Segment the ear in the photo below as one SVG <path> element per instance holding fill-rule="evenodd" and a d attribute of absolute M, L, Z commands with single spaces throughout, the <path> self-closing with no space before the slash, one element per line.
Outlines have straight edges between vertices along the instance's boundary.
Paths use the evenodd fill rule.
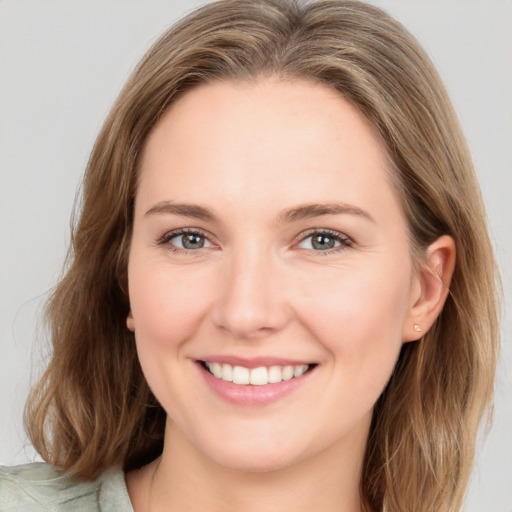
<path fill-rule="evenodd" d="M 404 342 L 414 341 L 422 337 L 431 327 L 441 312 L 449 292 L 449 287 L 455 266 L 456 252 L 454 240 L 449 235 L 443 235 L 435 241 L 426 249 L 423 262 L 420 262 L 420 267 L 411 286 L 411 298 L 408 313 L 404 322 L 402 337 Z"/>
<path fill-rule="evenodd" d="M 132 332 L 136 331 L 135 330 L 135 327 L 134 318 L 132 313 L 131 310 L 130 310 L 127 316 L 126 321 L 127 328 Z"/>

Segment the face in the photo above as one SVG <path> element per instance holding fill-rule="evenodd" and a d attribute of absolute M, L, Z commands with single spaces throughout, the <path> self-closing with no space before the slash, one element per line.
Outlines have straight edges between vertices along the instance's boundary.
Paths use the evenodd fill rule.
<path fill-rule="evenodd" d="M 404 340 L 404 327 L 417 292 L 417 283 L 412 264 L 406 223 L 391 180 L 387 155 L 372 126 L 339 94 L 317 83 L 267 80 L 251 84 L 218 83 L 200 86 L 184 95 L 168 110 L 150 134 L 142 159 L 129 261 L 130 328 L 134 330 L 140 361 L 149 385 L 168 414 L 168 431 L 179 432 L 201 456 L 227 467 L 248 470 L 276 469 L 316 456 L 328 449 L 363 450 L 374 405 L 389 379 Z"/>

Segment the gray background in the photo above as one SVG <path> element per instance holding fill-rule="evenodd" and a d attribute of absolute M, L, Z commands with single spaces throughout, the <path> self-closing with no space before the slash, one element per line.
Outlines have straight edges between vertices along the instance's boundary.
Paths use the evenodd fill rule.
<path fill-rule="evenodd" d="M 21 420 L 23 406 L 31 379 L 40 372 L 44 355 L 44 345 L 40 325 L 41 307 L 49 289 L 58 278 L 69 238 L 69 219 L 77 187 L 95 137 L 111 104 L 131 69 L 146 49 L 170 23 L 199 4 L 196 0 L 167 1 L 147 0 L 53 0 L 0 0 L 0 406 L 0 464 L 15 464 L 35 459 L 35 455 L 24 435 Z M 488 210 L 492 233 L 503 276 L 506 305 L 511 303 L 512 277 L 512 0 L 374 0 L 407 26 L 426 48 L 436 64 L 451 94 L 473 152 Z M 505 314 L 503 354 L 497 384 L 497 400 L 494 424 L 486 440 L 482 441 L 465 509 L 469 512 L 512 512 L 512 375 L 511 314 Z"/>

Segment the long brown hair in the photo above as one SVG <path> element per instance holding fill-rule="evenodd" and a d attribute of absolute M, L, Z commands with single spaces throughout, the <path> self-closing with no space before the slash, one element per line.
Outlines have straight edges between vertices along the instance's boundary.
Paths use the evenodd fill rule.
<path fill-rule="evenodd" d="M 405 344 L 391 380 L 375 407 L 361 485 L 362 500 L 370 510 L 404 511 L 456 511 L 461 505 L 471 469 L 478 426 L 492 399 L 494 374 L 499 343 L 496 292 L 497 273 L 487 231 L 484 209 L 469 152 L 450 101 L 433 66 L 414 38 L 397 22 L 381 10 L 354 0 L 322 0 L 314 3 L 289 0 L 221 0 L 198 9 L 166 32 L 147 53 L 125 85 L 103 126 L 89 159 L 66 271 L 48 303 L 47 318 L 53 345 L 53 359 L 28 401 L 25 422 L 33 444 L 44 459 L 70 473 L 89 478 L 116 464 L 128 469 L 147 463 L 161 452 L 165 414 L 148 387 L 138 362 L 133 335 L 124 325 L 129 310 L 126 275 L 139 156 L 148 134 L 168 106 L 182 93 L 198 84 L 218 80 L 255 80 L 264 75 L 314 80 L 338 91 L 376 126 L 394 165 L 394 175 L 408 223 L 413 253 L 418 263 L 425 248 L 443 233 L 453 237 L 457 248 L 457 263 L 446 305 L 432 329 L 418 342 Z"/>

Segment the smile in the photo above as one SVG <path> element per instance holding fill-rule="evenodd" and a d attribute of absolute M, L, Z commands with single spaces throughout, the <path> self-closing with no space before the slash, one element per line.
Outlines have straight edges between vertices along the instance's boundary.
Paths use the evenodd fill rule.
<path fill-rule="evenodd" d="M 261 386 L 269 384 L 274 384 L 293 379 L 301 376 L 313 366 L 308 364 L 279 366 L 276 365 L 268 367 L 262 366 L 254 368 L 247 368 L 247 367 L 216 362 L 202 362 L 203 366 L 216 378 L 227 382 L 231 382 L 238 385 L 246 385 Z"/>
<path fill-rule="evenodd" d="M 231 356 L 220 355 L 196 360 L 196 365 L 209 389 L 220 398 L 232 404 L 245 407 L 256 406 L 266 406 L 283 399 L 300 388 L 310 389 L 306 383 L 311 381 L 312 376 L 319 365 L 315 363 L 307 363 L 302 360 L 296 360 L 268 357 L 242 358 Z"/>

